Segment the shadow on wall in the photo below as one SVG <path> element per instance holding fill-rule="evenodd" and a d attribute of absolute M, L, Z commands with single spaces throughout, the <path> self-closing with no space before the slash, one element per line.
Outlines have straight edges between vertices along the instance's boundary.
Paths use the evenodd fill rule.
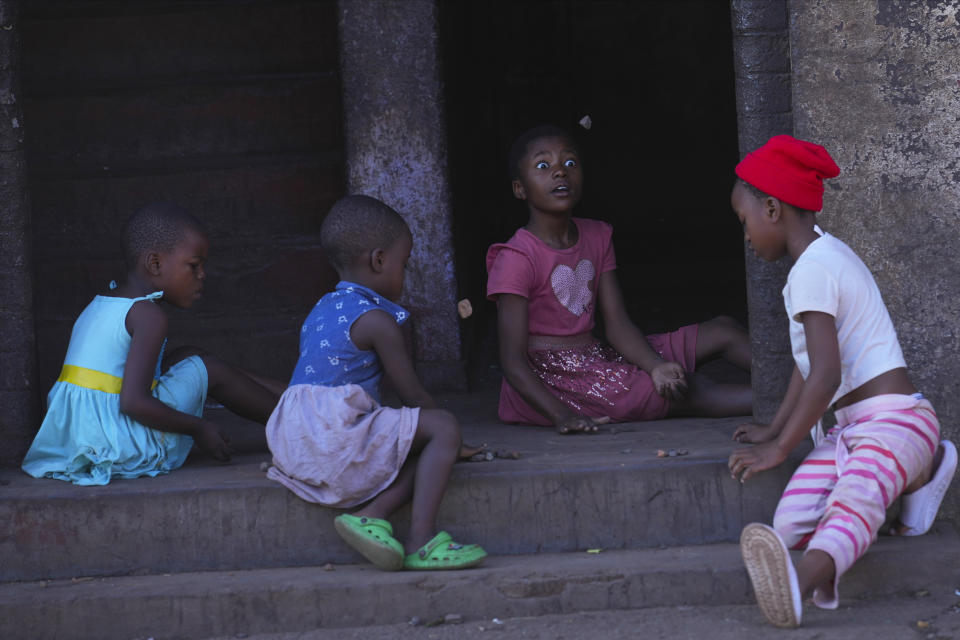
<path fill-rule="evenodd" d="M 119 245 L 119 227 L 132 212 L 152 200 L 178 201 L 202 219 L 211 233 L 211 251 L 204 299 L 187 314 L 172 314 L 171 344 L 197 344 L 250 369 L 285 379 L 296 360 L 299 324 L 320 295 L 334 286 L 336 277 L 319 248 L 318 231 L 323 215 L 344 190 L 336 2 L 309 0 L 277 2 L 148 2 L 47 0 L 21 3 L 24 106 L 36 252 L 35 300 L 38 354 L 38 384 L 44 395 L 59 372 L 74 319 L 91 298 L 124 274 Z"/>

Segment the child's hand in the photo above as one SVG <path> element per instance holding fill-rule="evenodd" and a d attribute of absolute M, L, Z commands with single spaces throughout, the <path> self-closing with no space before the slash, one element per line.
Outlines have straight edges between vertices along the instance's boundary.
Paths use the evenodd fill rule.
<path fill-rule="evenodd" d="M 732 478 L 738 479 L 743 483 L 757 473 L 775 467 L 785 460 L 786 456 L 776 442 L 769 442 L 752 447 L 736 450 L 729 456 L 728 465 Z"/>
<path fill-rule="evenodd" d="M 686 393 L 687 389 L 687 384 L 684 371 L 681 365 L 675 362 L 666 361 L 660 363 L 651 370 L 650 375 L 657 393 L 662 396 L 667 397 L 673 400 L 682 400 Z"/>
<path fill-rule="evenodd" d="M 195 437 L 196 442 L 200 448 L 210 453 L 213 458 L 222 462 L 228 462 L 231 458 L 231 450 L 228 438 L 215 423 L 204 420 L 199 431 Z"/>
<path fill-rule="evenodd" d="M 486 444 L 480 445 L 473 445 L 463 442 L 461 442 L 460 448 L 458 454 L 458 460 L 468 460 L 473 456 L 486 450 Z"/>
<path fill-rule="evenodd" d="M 733 440 L 739 443 L 746 443 L 759 444 L 773 440 L 778 434 L 771 429 L 769 425 L 754 423 L 745 423 L 738 426 L 733 435 Z"/>
<path fill-rule="evenodd" d="M 557 423 L 556 428 L 557 432 L 561 434 L 584 433 L 596 433 L 598 430 L 598 424 L 602 424 L 610 420 L 601 418 L 595 419 L 584 416 L 574 415 Z"/>

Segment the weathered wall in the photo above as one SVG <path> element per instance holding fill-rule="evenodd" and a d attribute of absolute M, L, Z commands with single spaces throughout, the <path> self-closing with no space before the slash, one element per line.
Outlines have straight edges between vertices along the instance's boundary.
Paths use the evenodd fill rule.
<path fill-rule="evenodd" d="M 317 299 L 337 281 L 319 246 L 318 233 L 323 215 L 343 192 L 341 105 L 335 3 L 328 0 L 248 0 L 241 3 L 104 0 L 79 6 L 74 0 L 24 2 L 21 12 L 23 107 L 29 129 L 26 140 L 35 245 L 36 276 L 34 294 L 40 391 L 45 393 L 58 374 L 75 316 L 110 280 L 124 277 L 118 230 L 128 215 L 151 200 L 179 201 L 206 223 L 212 239 L 204 298 L 188 312 L 172 312 L 171 344 L 197 344 L 244 366 L 286 379 L 297 357 L 298 326 Z M 24 428 L 35 430 L 38 425 L 24 420 Z"/>
<path fill-rule="evenodd" d="M 790 6 L 795 135 L 825 144 L 841 168 L 841 175 L 829 183 L 820 220 L 825 228 L 850 244 L 874 273 L 897 328 L 914 383 L 936 406 L 945 436 L 960 438 L 960 273 L 957 249 L 960 244 L 960 110 L 960 4 L 954 1 L 910 2 L 895 0 L 792 0 Z M 960 492 L 955 488 L 946 515 L 956 518 L 960 511 Z"/>
<path fill-rule="evenodd" d="M 734 62 L 736 78 L 737 114 L 740 157 L 762 145 L 772 136 L 792 132 L 793 128 L 791 105 L 788 18 L 786 0 L 731 0 Z M 754 419 L 764 423 L 772 420 L 788 385 L 794 367 L 788 332 L 788 322 L 783 305 L 781 292 L 792 261 L 786 257 L 775 263 L 766 262 L 745 249 L 749 322 L 752 356 L 752 386 L 754 397 Z M 731 170 L 730 184 L 735 178 Z"/>
<path fill-rule="evenodd" d="M 19 462 L 33 434 L 23 427 L 35 423 L 39 409 L 35 370 L 35 348 L 32 280 L 31 221 L 24 149 L 25 125 L 20 102 L 19 3 L 15 0 L 0 0 L 0 466 Z"/>
<path fill-rule="evenodd" d="M 464 389 L 467 382 L 461 357 L 451 234 L 451 205 L 447 174 L 446 124 L 438 54 L 436 5 L 434 0 L 340 0 L 339 22 L 347 162 L 347 184 L 349 193 L 361 193 L 379 198 L 399 212 L 408 223 L 415 238 L 402 303 L 410 310 L 413 322 L 414 361 L 426 387 L 436 389 Z"/>

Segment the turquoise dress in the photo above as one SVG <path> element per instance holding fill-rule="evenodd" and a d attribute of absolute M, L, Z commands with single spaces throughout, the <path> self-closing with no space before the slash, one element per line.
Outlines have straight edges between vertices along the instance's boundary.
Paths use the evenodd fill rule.
<path fill-rule="evenodd" d="M 154 430 L 121 413 L 119 392 L 131 340 L 125 325 L 126 315 L 134 303 L 144 300 L 158 300 L 163 292 L 156 292 L 148 296 L 137 298 L 98 296 L 86 307 L 75 322 L 61 375 L 49 393 L 47 413 L 21 467 L 31 476 L 54 478 L 82 485 L 105 485 L 114 477 L 128 478 L 163 474 L 182 465 L 193 444 L 191 436 Z M 201 416 L 207 390 L 207 371 L 201 359 L 195 355 L 177 363 L 161 376 L 159 360 L 152 394 L 168 406 L 185 413 Z"/>

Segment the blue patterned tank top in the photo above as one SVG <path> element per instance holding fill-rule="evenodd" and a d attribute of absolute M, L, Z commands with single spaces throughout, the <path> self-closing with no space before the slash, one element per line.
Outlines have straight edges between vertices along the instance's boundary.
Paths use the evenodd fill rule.
<path fill-rule="evenodd" d="M 302 327 L 300 339 L 300 356 L 291 379 L 290 385 L 307 384 L 330 386 L 339 386 L 353 383 L 361 386 L 379 403 L 379 386 L 383 373 L 381 363 L 375 351 L 358 349 L 349 336 L 353 324 L 360 316 L 369 311 L 379 309 L 391 314 L 398 324 L 403 324 L 409 317 L 408 311 L 368 288 L 348 281 L 340 281 L 334 291 L 323 296 L 307 317 Z"/>

